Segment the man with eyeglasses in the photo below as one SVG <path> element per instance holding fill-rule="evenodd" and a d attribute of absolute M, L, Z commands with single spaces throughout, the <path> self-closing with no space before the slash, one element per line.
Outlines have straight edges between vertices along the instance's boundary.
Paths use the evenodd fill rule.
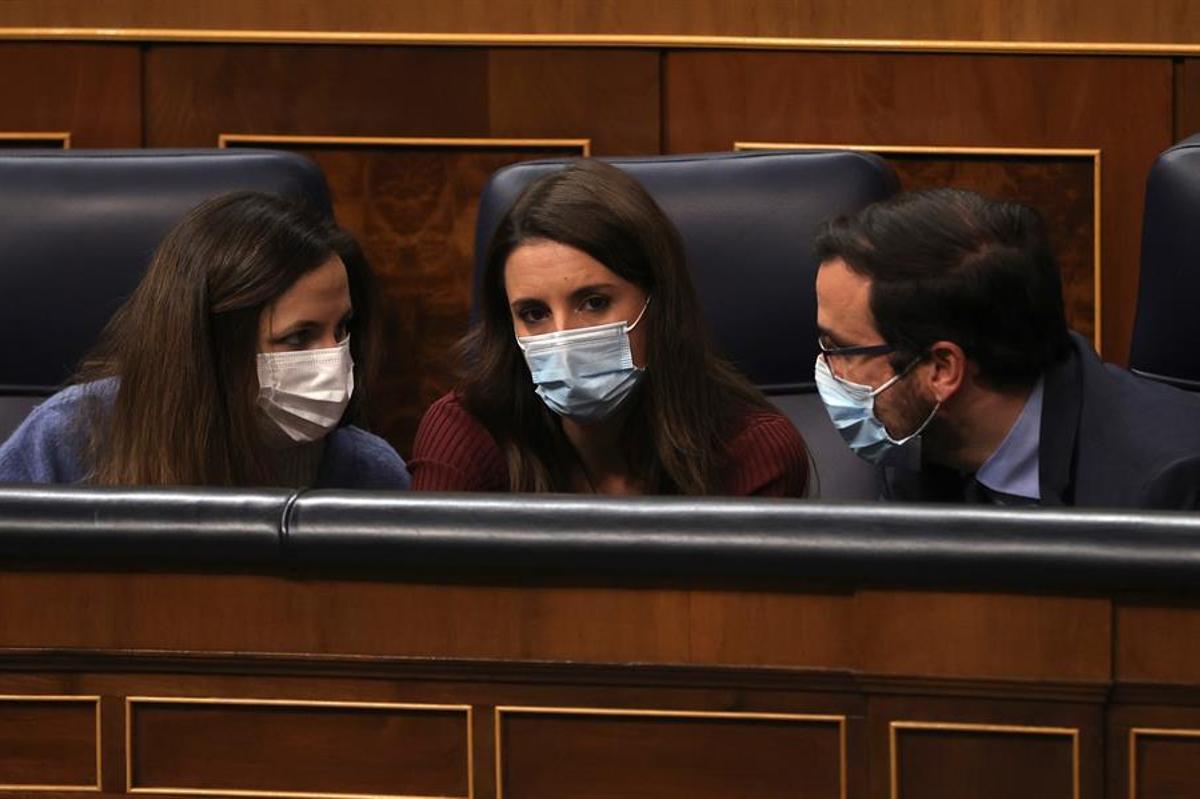
<path fill-rule="evenodd" d="M 1009 505 L 1067 505 L 1142 508 L 1200 508 L 1200 398 L 1102 363 L 1086 339 L 1068 330 L 1058 270 L 1039 214 L 1024 205 L 991 201 L 971 192 L 943 189 L 902 195 L 826 224 L 816 237 L 819 354 L 815 368 L 817 386 L 834 424 L 853 451 L 879 467 L 881 497 L 900 500 L 976 502 Z"/>

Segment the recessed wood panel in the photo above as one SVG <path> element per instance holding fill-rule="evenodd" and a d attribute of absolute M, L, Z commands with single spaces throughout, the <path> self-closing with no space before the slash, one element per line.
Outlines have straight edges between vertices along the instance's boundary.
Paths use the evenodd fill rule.
<path fill-rule="evenodd" d="M 98 757 L 98 704 L 95 698 L 46 699 L 0 696 L 0 790 L 23 788 L 31 790 L 65 789 L 98 790 L 100 780 Z"/>
<path fill-rule="evenodd" d="M 497 708 L 498 796 L 531 799 L 623 797 L 689 797 L 787 797 L 791 799 L 844 799 L 842 725 L 836 720 L 756 716 L 752 714 L 675 715 L 650 711 L 625 713 L 551 712 Z"/>
<path fill-rule="evenodd" d="M 892 799 L 1051 799 L 1079 799 L 1077 743 L 1072 731 L 985 725 L 898 723 L 892 726 Z"/>
<path fill-rule="evenodd" d="M 350 140 L 339 144 L 308 146 L 267 142 L 261 146 L 291 149 L 312 158 L 321 167 L 329 183 L 338 221 L 358 238 L 376 275 L 381 347 L 367 423 L 407 456 L 423 411 L 452 386 L 458 365 L 452 355 L 453 344 L 467 332 L 473 270 L 474 234 L 480 194 L 490 175 L 502 166 L 528 159 L 583 155 L 580 144 L 487 147 L 473 142 L 461 146 L 359 145 Z"/>
<path fill-rule="evenodd" d="M 1127 741 L 1130 748 L 1129 761 L 1131 769 L 1129 799 L 1147 799 L 1200 796 L 1200 729 L 1133 729 Z"/>
<path fill-rule="evenodd" d="M 74 147 L 141 147 L 141 57 L 138 45 L 107 45 L 35 43 L 1 43 L 0 49 L 0 101 L 0 131 L 70 132 Z"/>
<path fill-rule="evenodd" d="M 348 703 L 269 702 L 212 700 L 131 699 L 128 704 L 129 785 L 131 790 L 232 792 L 263 791 L 278 793 L 467 797 L 471 792 L 469 718 L 467 708 L 372 705 Z"/>
<path fill-rule="evenodd" d="M 1146 173 L 1155 156 L 1172 142 L 1172 70 L 1168 60 L 996 56 L 725 52 L 669 52 L 665 72 L 666 151 L 677 152 L 727 149 L 739 141 L 850 143 L 865 145 L 956 147 L 1011 147 L 1100 149 L 1103 164 L 1101 194 L 1101 245 L 1104 355 L 1119 362 L 1126 359 L 1136 299 L 1142 205 Z M 1060 177 L 1048 174 L 1035 178 L 1039 197 Z M 1071 224 L 1064 215 L 1050 211 L 1054 224 Z"/>

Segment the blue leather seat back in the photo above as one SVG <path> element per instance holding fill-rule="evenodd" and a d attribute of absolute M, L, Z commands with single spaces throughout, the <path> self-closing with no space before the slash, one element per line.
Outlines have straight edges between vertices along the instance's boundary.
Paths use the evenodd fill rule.
<path fill-rule="evenodd" d="M 1162 153 L 1152 167 L 1148 178 L 1144 210 L 1141 266 L 1137 312 L 1131 344 L 1130 366 L 1135 372 L 1191 390 L 1200 390 L 1200 260 L 1200 134 L 1185 140 Z"/>
<path fill-rule="evenodd" d="M 296 154 L 263 150 L 157 150 L 96 151 L 12 151 L 0 154 L 0 365 L 0 396 L 43 396 L 57 389 L 73 372 L 115 310 L 135 288 L 161 238 L 190 209 L 211 196 L 239 189 L 261 190 L 304 200 L 327 212 L 331 204 L 324 178 L 316 164 Z"/>
<path fill-rule="evenodd" d="M 890 196 L 897 189 L 896 177 L 884 161 L 868 153 L 842 152 L 762 152 L 605 159 L 638 178 L 679 229 L 706 319 L 718 349 L 767 393 L 790 393 L 812 387 L 816 345 L 814 277 L 817 265 L 811 251 L 812 235 L 820 222 Z M 479 286 L 488 244 L 498 223 L 522 189 L 536 178 L 563 167 L 567 160 L 520 163 L 497 171 L 483 192 L 476 234 L 475 285 Z"/>

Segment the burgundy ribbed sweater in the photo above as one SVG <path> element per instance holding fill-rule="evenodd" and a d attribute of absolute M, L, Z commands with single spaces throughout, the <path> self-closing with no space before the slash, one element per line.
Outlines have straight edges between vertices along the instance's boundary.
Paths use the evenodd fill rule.
<path fill-rule="evenodd" d="M 504 492 L 509 490 L 507 468 L 502 452 L 486 428 L 462 406 L 453 391 L 437 400 L 428 410 L 421 421 L 408 467 L 412 475 L 412 491 L 489 491 Z M 804 444 L 798 432 L 782 414 L 768 410 L 755 410 L 746 415 L 740 432 L 728 443 L 729 459 L 723 494 L 731 496 L 803 496 L 808 478 L 808 461 Z"/>

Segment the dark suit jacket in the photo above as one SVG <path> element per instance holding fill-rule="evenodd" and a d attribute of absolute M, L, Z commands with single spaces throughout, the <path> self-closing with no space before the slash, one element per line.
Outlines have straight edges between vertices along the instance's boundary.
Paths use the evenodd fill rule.
<path fill-rule="evenodd" d="M 1144 379 L 1100 360 L 1087 340 L 1073 333 L 1070 356 L 1045 372 L 1039 448 L 1040 504 L 1117 508 L 1200 509 L 1200 396 Z M 942 466 L 926 465 L 920 470 L 881 469 L 881 495 L 886 499 L 917 501 L 964 501 L 968 478 Z"/>

